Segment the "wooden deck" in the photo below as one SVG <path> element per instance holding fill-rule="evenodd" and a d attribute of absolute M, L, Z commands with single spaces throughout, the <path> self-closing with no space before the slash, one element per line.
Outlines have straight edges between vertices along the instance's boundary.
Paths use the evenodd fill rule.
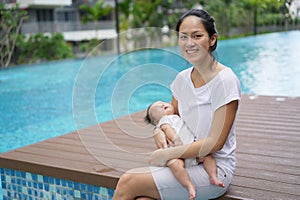
<path fill-rule="evenodd" d="M 300 199 L 300 98 L 253 96 L 244 95 L 242 101 L 237 121 L 237 139 L 238 143 L 237 152 L 238 165 L 234 179 L 229 191 L 222 199 Z M 143 123 L 144 111 L 132 115 L 74 132 L 5 153 L 0 156 L 0 167 L 8 168 L 56 177 L 105 187 L 114 188 L 120 176 L 125 170 L 135 167 L 147 166 L 149 153 L 155 148 L 152 135 L 152 128 Z"/>

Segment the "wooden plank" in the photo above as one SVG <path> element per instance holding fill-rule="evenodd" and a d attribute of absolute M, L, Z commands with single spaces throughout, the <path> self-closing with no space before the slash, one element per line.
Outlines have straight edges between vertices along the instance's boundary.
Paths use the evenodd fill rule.
<path fill-rule="evenodd" d="M 220 200 L 233 199 L 248 200 L 269 199 L 280 199 L 297 200 L 299 199 L 299 195 L 285 194 L 281 193 L 281 191 L 268 191 L 261 189 L 258 187 L 254 188 L 246 187 L 242 187 L 235 185 L 231 185 L 229 190 L 226 194 L 225 197 L 221 197 Z M 226 198 L 226 196 L 228 196 L 231 198 Z"/>
<path fill-rule="evenodd" d="M 259 179 L 263 180 L 272 181 L 271 185 L 276 185 L 279 183 L 284 183 L 291 184 L 300 185 L 299 174 L 292 175 L 290 174 L 285 173 L 284 177 L 283 175 L 282 177 L 282 173 L 285 171 L 277 172 L 273 170 L 263 170 L 261 169 L 260 168 L 259 173 L 257 168 L 241 167 L 238 168 L 237 169 L 235 174 L 236 176 L 245 177 Z"/>
<path fill-rule="evenodd" d="M 300 196 L 300 185 L 280 182 L 274 183 L 274 180 L 270 181 L 271 180 L 266 180 L 241 176 L 235 176 L 234 181 L 233 179 L 232 185 L 247 188 L 251 188 L 255 190 L 256 192 L 256 189 L 261 190 L 263 190 L 267 192 L 279 192 L 282 194 L 276 197 L 278 198 L 283 197 L 287 195 Z M 256 198 L 260 199 L 260 197 L 258 196 L 254 196 L 254 194 L 252 194 L 252 198 Z"/>
<path fill-rule="evenodd" d="M 148 165 L 148 158 L 143 154 L 137 153 L 133 154 L 127 151 L 117 151 L 114 149 L 110 149 L 114 146 L 107 144 L 97 132 L 99 130 L 98 126 L 93 126 L 86 129 L 68 134 L 55 138 L 50 139 L 36 144 L 21 148 L 13 152 L 2 155 L 4 160 L 0 160 L 0 163 L 5 160 L 5 164 L 0 166 L 16 169 L 57 177 L 61 177 L 59 169 L 64 168 L 63 176 L 62 178 L 73 180 L 73 177 L 82 177 L 81 174 L 99 173 L 103 177 L 103 172 L 111 174 L 109 181 L 103 182 L 101 178 L 85 179 L 75 180 L 75 181 L 99 185 L 107 187 L 114 187 L 121 173 L 129 169 Z M 111 122 L 103 123 L 104 131 L 108 128 L 109 138 L 116 140 L 116 144 L 123 148 L 135 151 L 148 149 L 147 152 L 153 151 L 155 148 L 154 142 L 151 137 L 145 138 L 149 141 L 145 143 L 136 143 L 140 141 L 140 138 L 130 136 L 123 134 L 124 130 L 120 131 L 119 127 L 124 125 L 129 126 L 132 121 L 126 118 L 122 118 L 128 122 L 124 123 L 119 123 L 118 126 Z M 36 170 L 32 171 L 33 167 L 26 164 L 20 169 L 18 163 L 26 162 L 28 161 L 33 165 Z M 5 159 L 6 156 L 14 161 L 9 161 Z M 137 130 L 134 128 L 130 128 L 124 131 L 133 130 Z M 148 129 L 148 133 L 152 134 L 152 129 Z M 41 163 L 47 167 L 37 166 Z M 84 142 L 88 142 L 88 146 L 85 145 Z M 139 113 L 135 114 L 140 118 Z M 105 160 L 102 165 L 101 160 Z M 99 181 L 90 181 L 96 179 Z M 137 119 L 134 123 L 139 122 Z M 136 144 L 135 148 L 132 144 Z M 91 155 L 91 149 L 93 152 Z"/>
<path fill-rule="evenodd" d="M 281 173 L 281 176 L 285 177 L 285 175 L 295 175 L 299 176 L 300 174 L 300 172 L 299 167 L 295 166 L 289 166 L 281 164 L 273 164 L 262 162 L 256 161 L 258 162 L 254 162 L 246 157 L 246 158 L 239 157 L 238 159 L 237 166 L 237 171 L 240 169 L 244 168 L 245 169 L 255 169 L 258 174 L 261 172 L 259 171 L 268 171 L 277 173 Z"/>
<path fill-rule="evenodd" d="M 237 157 L 238 161 L 240 159 L 248 159 L 257 162 L 261 162 L 269 165 L 269 167 L 272 167 L 272 165 L 280 164 L 288 166 L 293 166 L 300 167 L 300 162 L 297 160 L 291 158 L 287 159 L 288 158 L 284 159 L 279 157 L 274 157 L 262 155 L 254 154 L 250 154 L 238 152 Z"/>

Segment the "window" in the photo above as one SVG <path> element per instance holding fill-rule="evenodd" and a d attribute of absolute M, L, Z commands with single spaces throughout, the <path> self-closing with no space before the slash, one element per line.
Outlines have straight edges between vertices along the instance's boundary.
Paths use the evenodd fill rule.
<path fill-rule="evenodd" d="M 64 11 L 60 11 L 56 12 L 56 16 L 58 21 L 76 21 L 76 15 L 75 11 L 71 10 L 66 10 Z"/>
<path fill-rule="evenodd" d="M 54 13 L 52 9 L 39 9 L 41 10 L 37 10 L 37 21 L 54 21 L 54 18 L 53 13 Z"/>

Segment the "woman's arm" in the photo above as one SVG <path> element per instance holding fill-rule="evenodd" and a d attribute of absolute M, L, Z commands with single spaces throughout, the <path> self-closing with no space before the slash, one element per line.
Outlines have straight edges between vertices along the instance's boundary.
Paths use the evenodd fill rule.
<path fill-rule="evenodd" d="M 161 149 L 153 152 L 150 158 L 150 165 L 164 166 L 168 160 L 176 158 L 190 158 L 200 156 L 198 157 L 203 157 L 209 154 L 217 151 L 222 149 L 227 139 L 236 116 L 236 114 L 238 107 L 238 102 L 239 101 L 235 100 L 219 108 L 215 111 L 210 132 L 210 135 L 206 138 L 192 143 L 187 145 L 178 146 L 173 148 L 165 149 Z"/>
<path fill-rule="evenodd" d="M 173 114 L 179 115 L 178 108 L 178 101 L 173 97 L 175 96 L 172 96 L 172 100 L 171 104 L 172 104 L 174 108 L 174 112 L 176 112 Z"/>

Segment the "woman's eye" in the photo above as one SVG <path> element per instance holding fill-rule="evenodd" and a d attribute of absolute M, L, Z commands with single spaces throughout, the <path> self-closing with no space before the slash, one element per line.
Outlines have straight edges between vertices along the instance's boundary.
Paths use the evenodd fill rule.
<path fill-rule="evenodd" d="M 194 37 L 194 39 L 199 39 L 203 36 L 200 34 L 195 34 Z"/>
<path fill-rule="evenodd" d="M 180 35 L 180 39 L 187 39 L 187 36 L 185 35 Z"/>

